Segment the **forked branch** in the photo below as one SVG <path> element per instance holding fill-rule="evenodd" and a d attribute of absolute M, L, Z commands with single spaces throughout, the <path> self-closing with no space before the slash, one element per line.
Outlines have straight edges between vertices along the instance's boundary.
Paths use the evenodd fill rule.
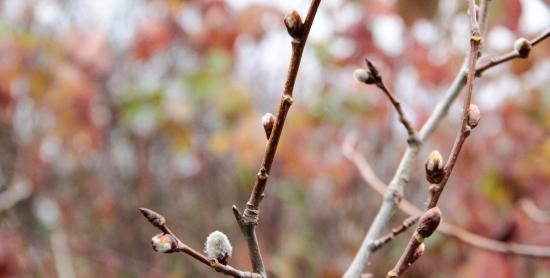
<path fill-rule="evenodd" d="M 284 87 L 277 111 L 277 114 L 271 131 L 268 136 L 268 142 L 260 169 L 257 174 L 255 183 L 248 201 L 242 214 L 235 205 L 233 211 L 236 219 L 247 242 L 252 265 L 254 272 L 261 273 L 262 277 L 267 277 L 263 261 L 256 236 L 256 228 L 259 218 L 259 206 L 261 201 L 264 197 L 264 193 L 278 145 L 282 132 L 287 114 L 293 102 L 293 91 L 303 51 L 314 19 L 321 0 L 312 0 L 304 23 L 298 14 L 295 10 L 286 16 L 284 22 L 288 32 L 292 39 L 292 48 L 291 59 Z"/>
<path fill-rule="evenodd" d="M 425 239 L 433 233 L 439 224 L 441 212 L 437 206 L 438 201 L 453 170 L 463 145 L 466 139 L 470 134 L 471 130 L 476 127 L 479 121 L 479 111 L 476 106 L 471 106 L 471 101 L 473 90 L 473 83 L 475 76 L 477 59 L 481 42 L 481 36 L 476 14 L 476 5 L 474 0 L 469 0 L 470 30 L 471 28 L 469 60 L 465 100 L 463 105 L 462 124 L 452 148 L 450 158 L 442 170 L 442 160 L 438 152 L 434 155 L 429 157 L 426 166 L 427 177 L 430 182 L 436 183 L 431 189 L 431 198 L 427 210 L 422 216 L 416 231 L 410 239 L 408 244 L 394 268 L 388 272 L 387 278 L 399 277 L 418 259 L 415 255 Z M 432 178 L 437 177 L 442 176 L 441 180 Z M 443 170 L 442 175 L 436 175 Z"/>
<path fill-rule="evenodd" d="M 261 278 L 262 274 L 239 270 L 231 266 L 226 264 L 215 258 L 210 258 L 183 243 L 168 227 L 166 223 L 166 219 L 158 213 L 146 208 L 140 208 L 139 210 L 150 223 L 161 231 L 162 233 L 157 235 L 152 239 L 153 249 L 158 252 L 169 253 L 180 252 L 188 255 L 200 262 L 210 267 L 216 271 L 232 277 L 241 278 Z"/>
<path fill-rule="evenodd" d="M 529 257 L 536 258 L 550 259 L 550 247 L 546 246 L 539 246 L 509 242 L 503 242 L 478 235 L 470 232 L 458 226 L 453 225 L 447 222 L 442 222 L 437 231 L 445 235 L 458 240 L 473 247 L 493 252 L 502 253 L 508 255 Z M 363 180 L 380 195 L 383 196 L 388 187 L 385 184 L 374 172 L 368 161 L 354 147 L 357 139 L 355 135 L 349 134 L 344 141 L 342 148 L 342 152 L 346 158 L 350 160 L 358 170 Z M 404 198 L 400 203 L 398 208 L 404 213 L 413 217 L 417 217 L 422 214 L 422 210 Z"/>

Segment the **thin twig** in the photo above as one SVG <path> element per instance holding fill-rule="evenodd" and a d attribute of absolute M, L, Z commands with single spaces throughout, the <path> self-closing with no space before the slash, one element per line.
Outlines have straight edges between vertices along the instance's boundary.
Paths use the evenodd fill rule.
<path fill-rule="evenodd" d="M 171 249 L 163 251 L 161 252 L 169 253 L 180 252 L 188 255 L 217 271 L 226 275 L 238 278 L 262 278 L 262 274 L 239 270 L 229 265 L 223 264 L 217 260 L 206 256 L 185 244 L 170 230 L 166 223 L 166 219 L 161 215 L 149 209 L 143 208 L 138 209 L 150 223 L 161 231 L 163 236 L 167 236 L 172 242 Z"/>
<path fill-rule="evenodd" d="M 260 273 L 265 278 L 267 276 L 261 255 L 255 231 L 259 218 L 259 205 L 264 196 L 265 189 L 277 148 L 282 132 L 287 114 L 293 101 L 292 94 L 302 55 L 311 27 L 319 5 L 321 0 L 312 0 L 304 23 L 302 23 L 297 13 L 293 12 L 285 19 L 285 23 L 292 38 L 292 50 L 291 59 L 281 99 L 277 111 L 276 120 L 271 133 L 265 152 L 264 157 L 249 199 L 242 215 L 236 206 L 233 206 L 233 211 L 237 221 L 247 241 L 250 257 L 254 272 Z"/>
<path fill-rule="evenodd" d="M 416 223 L 420 217 L 421 216 L 410 216 L 409 218 L 405 219 L 401 225 L 399 227 L 392 229 L 392 231 L 384 236 L 372 242 L 371 247 L 372 252 L 376 251 L 391 241 L 397 236 L 405 231 Z"/>
<path fill-rule="evenodd" d="M 445 235 L 460 241 L 473 247 L 493 252 L 503 253 L 509 255 L 529 257 L 541 259 L 550 259 L 550 247 L 544 246 L 539 246 L 508 242 L 503 242 L 484 237 L 470 232 L 460 227 L 451 224 L 447 222 L 442 222 L 437 231 Z M 387 188 L 383 181 L 375 174 L 367 160 L 358 152 L 354 148 L 356 140 L 356 136 L 351 134 L 346 137 L 342 146 L 343 155 L 352 162 L 358 170 L 363 180 L 380 195 L 383 196 Z M 407 215 L 412 216 L 416 216 L 422 214 L 422 210 L 404 198 L 399 204 L 398 208 Z"/>
<path fill-rule="evenodd" d="M 400 102 L 391 92 L 387 87 L 384 82 L 381 76 L 379 71 L 373 63 L 368 59 L 366 59 L 367 70 L 360 69 L 355 73 L 358 80 L 368 85 L 373 84 L 377 87 L 384 92 L 394 107 L 399 116 L 399 120 L 403 125 L 407 131 L 408 135 L 408 141 L 409 145 L 413 145 L 418 144 L 419 140 L 417 136 L 416 132 L 409 120 L 402 109 Z"/>
<path fill-rule="evenodd" d="M 523 58 L 518 51 L 515 49 L 507 53 L 494 57 L 489 58 L 485 60 L 481 64 L 477 66 L 475 75 L 478 77 L 481 76 L 485 71 L 493 67 L 506 62 L 519 58 Z M 529 41 L 529 45 L 534 46 L 546 39 L 550 36 L 550 28 L 535 38 Z"/>

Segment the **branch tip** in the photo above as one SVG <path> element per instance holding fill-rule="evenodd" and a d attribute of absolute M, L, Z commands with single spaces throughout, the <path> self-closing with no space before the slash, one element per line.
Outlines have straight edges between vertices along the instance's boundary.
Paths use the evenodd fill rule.
<path fill-rule="evenodd" d="M 166 221 L 165 217 L 158 213 L 150 209 L 144 208 L 139 208 L 138 210 L 142 213 L 145 218 L 154 226 L 162 230 L 166 224 Z"/>
<path fill-rule="evenodd" d="M 299 14 L 296 10 L 292 10 L 289 14 L 286 15 L 284 19 L 284 23 L 287 29 L 288 34 L 295 40 L 301 40 L 303 34 L 304 26 L 304 25 Z"/>

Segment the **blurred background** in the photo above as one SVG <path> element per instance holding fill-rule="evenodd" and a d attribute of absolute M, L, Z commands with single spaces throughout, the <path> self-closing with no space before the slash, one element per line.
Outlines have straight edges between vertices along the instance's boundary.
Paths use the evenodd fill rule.
<path fill-rule="evenodd" d="M 259 120 L 265 112 L 275 113 L 290 55 L 290 41 L 281 19 L 293 8 L 304 18 L 310 1 L 220 0 L 2 0 L 0 10 L 0 277 L 222 277 L 207 267 L 182 254 L 165 255 L 151 251 L 150 238 L 158 232 L 138 214 L 137 207 L 148 207 L 164 214 L 173 230 L 189 245 L 201 251 L 204 240 L 210 231 L 221 230 L 229 236 L 235 249 L 231 264 L 242 269 L 251 269 L 246 246 L 230 210 L 232 204 L 246 203 L 267 142 Z M 380 178 L 389 181 L 406 146 L 406 135 L 387 99 L 377 89 L 353 81 L 352 72 L 368 57 L 374 60 L 417 128 L 421 126 L 458 71 L 468 47 L 469 32 L 466 1 L 442 0 L 407 1 L 403 0 L 370 1 L 334 0 L 322 2 L 305 50 L 295 90 L 295 103 L 290 111 L 262 206 L 259 240 L 271 277 L 340 277 L 350 263 L 382 199 L 361 179 L 356 168 L 341 155 L 341 143 L 349 132 L 359 135 L 358 150 L 367 158 Z M 440 205 L 446 221 L 493 239 L 550 246 L 550 42 L 546 41 L 534 48 L 530 57 L 490 69 L 476 84 L 474 101 L 482 110 L 482 121 L 465 145 Z M 550 277 L 550 262 L 485 252 L 438 234 L 427 242 L 427 252 L 411 270 L 408 277 Z M 489 56 L 510 51 L 517 36 L 533 37 L 550 27 L 550 3 L 539 0 L 492 0 L 484 54 Z M 422 150 L 405 192 L 407 199 L 420 206 L 426 200 L 427 188 L 423 172 L 423 159 L 433 148 L 447 157 L 459 125 L 460 100 Z M 409 237 L 407 233 L 376 253 L 367 269 L 377 277 L 385 275 L 399 257 Z M 398 225 L 406 216 L 397 212 L 392 225 Z"/>

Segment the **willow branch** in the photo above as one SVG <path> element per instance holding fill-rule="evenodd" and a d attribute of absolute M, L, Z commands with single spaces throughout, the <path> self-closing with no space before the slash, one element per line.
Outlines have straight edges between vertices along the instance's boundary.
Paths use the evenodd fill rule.
<path fill-rule="evenodd" d="M 304 23 L 302 23 L 298 13 L 294 11 L 285 18 L 285 24 L 289 33 L 292 38 L 292 51 L 290 63 L 284 87 L 277 111 L 276 119 L 269 137 L 261 167 L 260 167 L 250 196 L 242 215 L 236 206 L 233 206 L 233 212 L 247 242 L 252 265 L 254 272 L 261 273 L 263 277 L 267 277 L 257 239 L 255 230 L 259 219 L 259 206 L 261 201 L 264 197 L 264 193 L 275 155 L 285 122 L 287 114 L 293 102 L 293 91 L 303 51 L 314 19 L 321 0 L 312 0 Z"/>
<path fill-rule="evenodd" d="M 185 244 L 170 230 L 166 223 L 166 219 L 161 215 L 149 209 L 143 208 L 138 209 L 150 223 L 161 231 L 163 233 L 154 237 L 159 238 L 161 241 L 158 247 L 153 241 L 153 250 L 160 252 L 169 253 L 180 252 L 188 255 L 200 262 L 210 267 L 216 271 L 232 277 L 241 278 L 262 278 L 262 274 L 239 270 L 229 265 L 223 263 L 214 258 L 210 258 L 206 256 Z M 161 250 L 157 249 L 159 246 L 165 244 L 168 246 Z"/>
<path fill-rule="evenodd" d="M 384 82 L 378 70 L 375 66 L 370 60 L 366 59 L 367 70 L 360 69 L 355 71 L 354 75 L 358 80 L 366 84 L 373 84 L 381 90 L 388 98 L 394 107 L 399 116 L 399 120 L 403 125 L 407 131 L 408 135 L 408 140 L 409 145 L 413 145 L 418 144 L 419 139 L 418 138 L 415 130 L 407 117 L 401 107 L 400 101 L 395 97 L 387 87 Z"/>
<path fill-rule="evenodd" d="M 409 228 L 413 226 L 418 220 L 420 216 L 410 216 L 409 218 L 405 219 L 399 227 L 392 229 L 390 233 L 387 234 L 372 242 L 371 247 L 372 252 L 374 252 L 381 248 L 385 245 L 391 241 L 397 236 L 405 231 Z"/>
<path fill-rule="evenodd" d="M 549 37 L 550 37 L 550 28 L 544 32 L 531 40 L 526 42 L 529 46 L 529 50 L 527 52 L 523 53 L 520 52 L 521 48 L 516 48 L 509 52 L 498 56 L 489 58 L 484 61 L 476 68 L 476 76 L 480 76 L 487 70 L 500 64 L 516 59 L 524 59 L 528 57 L 530 52 L 530 48 L 538 44 Z M 520 38 L 518 41 L 522 39 Z"/>
<path fill-rule="evenodd" d="M 453 170 L 463 145 L 465 141 L 470 134 L 472 128 L 474 128 L 479 120 L 479 113 L 477 113 L 477 119 L 473 124 L 471 120 L 470 108 L 473 89 L 473 83 L 475 76 L 477 59 L 481 42 L 481 38 L 480 31 L 476 16 L 476 7 L 475 0 L 470 0 L 469 4 L 470 26 L 471 30 L 469 60 L 466 90 L 466 94 L 463 107 L 462 118 L 462 124 L 452 148 L 450 157 L 444 168 L 444 174 L 442 179 L 431 191 L 431 198 L 427 209 L 424 215 L 427 215 L 430 211 L 435 209 L 439 210 L 436 206 L 441 195 Z M 400 258 L 393 268 L 388 273 L 387 278 L 399 277 L 415 262 L 414 255 L 417 249 L 423 242 L 426 237 L 429 237 L 430 233 L 427 236 L 420 233 L 420 228 L 423 223 L 421 220 L 416 231 L 411 237 L 407 246 L 403 252 Z M 434 230 L 439 226 L 435 225 Z M 432 160 L 432 164 L 437 163 Z M 433 165 L 431 169 L 433 172 Z"/>
<path fill-rule="evenodd" d="M 544 246 L 539 246 L 509 242 L 503 242 L 484 237 L 473 233 L 447 222 L 442 222 L 437 231 L 446 236 L 448 236 L 473 247 L 493 252 L 501 253 L 509 255 L 518 256 L 529 257 L 541 259 L 550 259 L 550 247 Z M 342 146 L 344 156 L 351 161 L 358 170 L 363 180 L 380 195 L 383 196 L 387 188 L 383 181 L 375 174 L 367 160 L 358 152 L 354 148 L 356 140 L 356 136 L 351 134 L 346 137 Z M 398 206 L 399 210 L 408 215 L 413 217 L 422 214 L 422 210 L 404 198 Z"/>

